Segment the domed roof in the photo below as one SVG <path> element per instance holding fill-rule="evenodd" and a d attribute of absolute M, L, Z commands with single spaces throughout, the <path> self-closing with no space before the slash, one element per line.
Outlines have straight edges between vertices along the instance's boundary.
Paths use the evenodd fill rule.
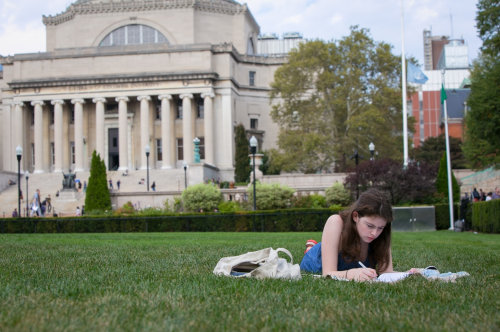
<path fill-rule="evenodd" d="M 195 8 L 199 10 L 219 12 L 230 14 L 242 13 L 248 10 L 247 6 L 233 0 L 157 0 L 153 1 L 143 0 L 78 0 L 73 3 L 62 13 L 52 16 L 43 16 L 43 23 L 46 25 L 56 25 L 71 20 L 76 14 L 90 14 L 116 12 L 141 11 L 182 8 Z"/>

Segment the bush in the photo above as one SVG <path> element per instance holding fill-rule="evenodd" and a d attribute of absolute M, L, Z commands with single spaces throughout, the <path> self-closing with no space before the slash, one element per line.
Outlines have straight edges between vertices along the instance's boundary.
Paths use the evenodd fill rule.
<path fill-rule="evenodd" d="M 214 211 L 222 200 L 222 195 L 219 189 L 215 185 L 211 184 L 199 184 L 188 187 L 184 190 L 182 194 L 182 200 L 185 211 L 197 212 L 202 210 L 205 211 Z"/>
<path fill-rule="evenodd" d="M 219 212 L 236 212 L 241 211 L 243 210 L 239 203 L 234 201 L 223 201 L 218 205 Z"/>
<path fill-rule="evenodd" d="M 322 195 L 316 194 L 312 194 L 310 195 L 304 195 L 293 197 L 292 202 L 292 206 L 295 208 L 326 208 L 327 206 L 325 197 Z"/>
<path fill-rule="evenodd" d="M 128 201 L 120 208 L 115 211 L 114 212 L 115 215 L 132 215 L 136 212 L 134 207 L 131 201 Z"/>
<path fill-rule="evenodd" d="M 500 233 L 500 199 L 490 200 L 492 201 L 482 202 L 476 202 L 472 204 L 472 225 L 473 229 L 483 232 L 494 233 Z"/>
<path fill-rule="evenodd" d="M 352 202 L 352 198 L 350 192 L 340 183 L 336 182 L 330 187 L 326 189 L 325 194 L 326 204 L 329 206 L 333 205 L 348 206 Z"/>
<path fill-rule="evenodd" d="M 291 207 L 291 200 L 294 194 L 294 190 L 287 186 L 276 184 L 268 184 L 256 183 L 256 192 L 257 198 L 256 203 L 258 210 L 262 210 L 283 209 Z M 249 186 L 247 190 L 250 204 L 253 205 L 253 187 Z"/>

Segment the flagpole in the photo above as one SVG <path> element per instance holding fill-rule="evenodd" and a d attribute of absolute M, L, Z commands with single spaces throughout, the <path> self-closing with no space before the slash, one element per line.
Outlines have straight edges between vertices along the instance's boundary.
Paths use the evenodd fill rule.
<path fill-rule="evenodd" d="M 404 11 L 403 0 L 401 0 L 401 24 L 402 52 L 401 56 L 402 76 L 402 93 L 403 115 L 403 136 L 404 158 L 404 168 L 406 168 L 408 164 L 408 141 L 407 118 L 407 102 L 406 79 L 406 69 L 405 48 L 405 44 L 404 21 Z"/>
<path fill-rule="evenodd" d="M 443 102 L 444 112 L 444 123 L 445 131 L 446 153 L 447 168 L 448 188 L 449 209 L 450 221 L 450 226 L 449 230 L 454 230 L 454 226 L 453 219 L 454 221 L 453 201 L 452 182 L 451 169 L 450 148 L 449 141 L 448 126 L 447 103 L 447 98 L 445 97 Z M 445 71 L 443 68 L 442 73 L 442 88 L 444 91 L 445 77 Z"/>

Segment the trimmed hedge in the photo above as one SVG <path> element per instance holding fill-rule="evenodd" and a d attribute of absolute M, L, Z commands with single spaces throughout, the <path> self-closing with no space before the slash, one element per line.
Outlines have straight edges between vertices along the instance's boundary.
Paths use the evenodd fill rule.
<path fill-rule="evenodd" d="M 213 231 L 222 232 L 226 231 L 233 232 L 258 231 L 272 232 L 303 231 L 322 231 L 324 224 L 330 215 L 339 212 L 334 209 L 289 209 L 285 210 L 251 212 L 186 214 L 177 214 L 157 216 L 98 217 L 90 216 L 66 218 L 12 218 L 0 219 L 0 232 L 5 233 L 94 233 L 117 232 L 167 232 L 190 231 L 204 232 Z"/>
<path fill-rule="evenodd" d="M 473 229 L 478 231 L 490 233 L 500 233 L 500 199 L 490 200 L 492 201 L 478 202 L 474 202 L 472 205 L 472 225 Z"/>

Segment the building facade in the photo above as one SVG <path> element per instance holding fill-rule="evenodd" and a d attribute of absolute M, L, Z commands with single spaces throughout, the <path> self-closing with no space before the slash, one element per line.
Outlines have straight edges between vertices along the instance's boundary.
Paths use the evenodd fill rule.
<path fill-rule="evenodd" d="M 259 26 L 246 6 L 231 0 L 141 0 L 132 1 L 78 0 L 58 15 L 42 17 L 46 28 L 46 53 L 18 54 L 0 57 L 3 71 L 0 78 L 2 129 L 2 151 L 0 163 L 4 171 L 17 171 L 16 146 L 24 148 L 21 169 L 37 173 L 89 170 L 91 155 L 94 150 L 102 156 L 109 170 L 130 171 L 147 168 L 174 169 L 194 162 L 194 141 L 199 142 L 201 163 L 216 169 L 221 180 L 232 181 L 234 172 L 234 126 L 243 123 L 248 134 L 258 137 L 259 150 L 274 147 L 278 130 L 270 117 L 269 91 L 275 70 L 287 60 L 284 56 L 258 56 L 257 49 Z"/>

